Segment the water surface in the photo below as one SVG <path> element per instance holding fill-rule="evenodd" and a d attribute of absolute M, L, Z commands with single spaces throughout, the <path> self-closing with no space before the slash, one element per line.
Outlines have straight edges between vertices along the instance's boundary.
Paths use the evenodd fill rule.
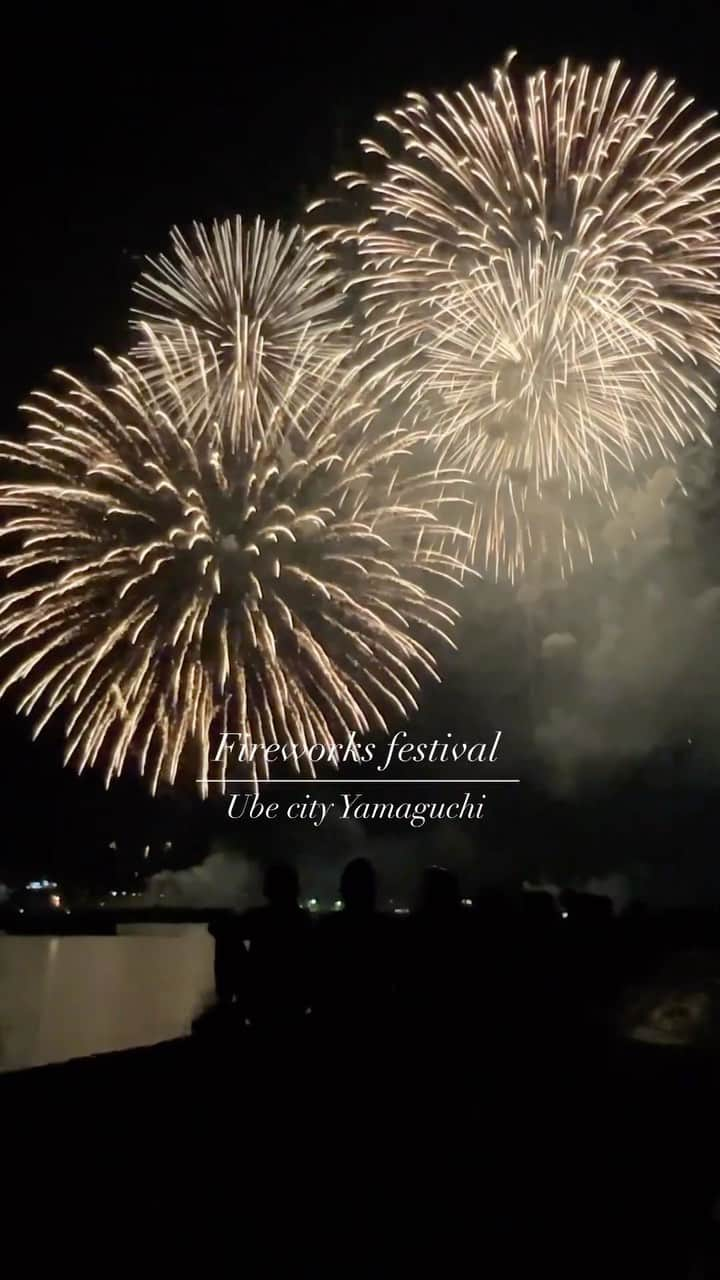
<path fill-rule="evenodd" d="M 59 1062 L 84 1055 L 148 1045 L 188 1033 L 193 1018 L 213 989 L 213 943 L 204 925 L 125 925 L 117 936 L 32 936 L 0 935 L 0 1071 Z"/>

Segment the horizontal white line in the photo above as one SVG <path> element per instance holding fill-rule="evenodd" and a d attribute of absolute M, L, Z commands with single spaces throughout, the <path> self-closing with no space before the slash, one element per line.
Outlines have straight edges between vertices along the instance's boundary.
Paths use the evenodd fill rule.
<path fill-rule="evenodd" d="M 272 785 L 291 784 L 314 785 L 318 784 L 337 785 L 359 785 L 387 783 L 404 784 L 443 784 L 466 785 L 507 784 L 520 783 L 520 778 L 507 778 L 503 779 L 491 778 L 480 779 L 476 778 L 464 779 L 442 778 L 370 778 L 340 779 L 336 778 L 326 779 L 261 779 L 257 779 L 258 784 Z M 253 779 L 202 779 L 196 779 L 196 783 L 253 786 Z"/>

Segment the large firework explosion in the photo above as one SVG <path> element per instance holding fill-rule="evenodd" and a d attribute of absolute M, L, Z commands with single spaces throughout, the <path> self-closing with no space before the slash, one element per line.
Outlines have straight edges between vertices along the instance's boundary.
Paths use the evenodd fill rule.
<path fill-rule="evenodd" d="M 19 710 L 32 717 L 37 734 L 52 716 L 64 721 L 67 760 L 77 767 L 102 766 L 107 782 L 134 760 L 153 788 L 191 770 L 204 795 L 211 755 L 223 732 L 235 732 L 262 751 L 249 768 L 252 778 L 267 776 L 263 749 L 273 743 L 328 747 L 414 709 L 420 677 L 434 672 L 434 652 L 453 624 L 454 609 L 435 594 L 456 568 L 451 557 L 428 544 L 429 528 L 443 538 L 452 477 L 406 475 L 410 434 L 382 428 L 376 403 L 361 398 L 340 366 L 342 356 L 328 357 L 320 390 L 310 389 L 302 363 L 288 372 L 271 409 L 260 392 L 263 351 L 260 341 L 244 350 L 242 391 L 221 416 L 216 415 L 219 368 L 213 350 L 194 339 L 193 394 L 186 396 L 188 352 L 145 331 L 157 365 L 151 377 L 128 358 L 108 363 L 107 386 L 97 391 L 70 378 L 65 396 L 35 395 L 28 442 L 1 442 L 0 455 L 12 470 L 0 493 L 8 518 L 0 533 L 12 543 L 0 567 L 21 582 L 0 600 L 0 657 L 12 665 L 0 691 L 20 690 Z M 224 765 L 212 763 L 212 776 L 224 778 Z M 295 768 L 313 770 L 307 757 Z"/>
<path fill-rule="evenodd" d="M 302 370 L 303 377 L 317 386 L 329 351 L 340 351 L 343 340 L 342 280 L 328 253 L 307 238 L 298 226 L 285 231 L 279 224 L 268 225 L 259 218 L 247 225 L 238 217 L 205 227 L 196 224 L 189 240 L 176 228 L 171 233 L 171 253 L 151 260 L 133 289 L 142 303 L 136 308 L 138 340 L 132 356 L 151 378 L 157 371 L 156 353 L 144 330 L 148 321 L 157 335 L 177 343 L 179 365 L 176 376 L 186 397 L 196 391 L 205 396 L 189 331 L 213 344 L 221 377 L 217 382 L 218 411 L 223 413 L 242 390 L 247 354 L 262 342 L 263 356 L 259 377 L 259 393 L 268 410 L 285 385 L 288 366 Z"/>
<path fill-rule="evenodd" d="M 346 187 L 364 190 L 364 212 L 354 226 L 330 228 L 332 239 L 356 246 L 368 339 L 383 378 L 391 368 L 399 386 L 422 405 L 434 391 L 433 430 L 439 453 L 497 489 L 496 509 L 508 516 L 507 483 L 526 483 L 535 501 L 542 502 L 547 484 L 612 507 L 616 478 L 657 459 L 671 459 L 685 442 L 701 435 L 715 404 L 713 377 L 720 366 L 720 150 L 717 133 L 677 95 L 673 82 L 661 82 L 653 73 L 634 86 L 615 63 L 603 74 L 565 62 L 554 72 L 514 78 L 507 63 L 486 93 L 473 85 L 452 94 L 408 95 L 402 108 L 378 118 L 388 130 L 384 142 L 365 141 L 368 173 L 339 175 Z M 504 563 L 511 576 L 524 568 L 529 530 L 513 517 L 496 524 L 477 550 L 482 561 Z M 493 526 L 487 510 L 476 525 Z"/>

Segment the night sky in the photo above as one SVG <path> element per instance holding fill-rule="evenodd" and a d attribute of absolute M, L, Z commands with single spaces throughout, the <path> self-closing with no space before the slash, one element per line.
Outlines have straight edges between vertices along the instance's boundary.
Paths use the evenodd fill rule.
<path fill-rule="evenodd" d="M 169 227 L 239 213 L 293 219 L 335 168 L 359 156 L 353 141 L 369 130 L 375 111 L 394 105 L 405 89 L 452 88 L 483 73 L 512 46 L 529 66 L 569 55 L 601 62 L 618 55 L 639 73 L 655 67 L 673 76 L 709 110 L 720 106 L 711 4 L 536 5 L 531 13 L 517 6 L 442 4 L 432 6 L 334 6 L 323 20 L 319 6 L 199 6 L 187 12 L 164 6 L 165 22 L 148 7 L 95 7 L 86 21 L 78 14 L 48 17 L 41 9 L 16 8 L 17 32 L 5 31 L 2 95 L 5 256 L 2 274 L 6 327 L 2 385 L 3 434 L 20 430 L 16 405 L 58 365 L 85 376 L 93 371 L 92 347 L 123 351 L 131 289 L 144 255 L 166 249 Z M 188 849 L 201 838 L 204 819 L 198 806 L 180 796 L 151 804 L 134 781 L 113 786 L 108 799 L 96 778 L 80 782 L 59 768 L 60 746 L 51 737 L 33 746 L 8 706 L 0 711 L 4 827 L 0 842 L 0 878 L 24 867 L 85 873 L 119 825 L 137 841 L 183 828 Z"/>

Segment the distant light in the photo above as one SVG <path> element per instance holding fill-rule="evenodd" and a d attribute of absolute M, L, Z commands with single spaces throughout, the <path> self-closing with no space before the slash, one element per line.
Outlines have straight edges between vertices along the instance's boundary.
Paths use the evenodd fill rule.
<path fill-rule="evenodd" d="M 567 911 L 562 911 L 561 914 L 563 919 L 567 919 L 569 914 Z"/>
<path fill-rule="evenodd" d="M 115 850 L 117 849 L 117 845 L 115 841 L 111 841 L 113 842 L 110 842 L 108 847 L 111 849 Z"/>
<path fill-rule="evenodd" d="M 172 841 L 169 841 L 169 840 L 165 842 L 163 847 L 164 851 L 168 851 L 173 848 Z"/>
<path fill-rule="evenodd" d="M 61 897 L 57 894 L 52 894 L 50 897 L 50 905 L 56 908 L 59 908 L 61 904 Z"/>
<path fill-rule="evenodd" d="M 150 850 L 150 846 L 146 845 L 144 849 L 143 856 L 146 860 L 149 856 Z"/>
<path fill-rule="evenodd" d="M 19 914 L 24 914 L 24 908 L 20 907 L 22 908 L 19 908 Z"/>
<path fill-rule="evenodd" d="M 318 904 L 317 899 L 313 898 L 309 898 L 307 902 L 308 908 L 312 909 L 316 908 Z"/>
<path fill-rule="evenodd" d="M 401 907 L 395 907 L 393 912 L 394 914 L 401 915 L 405 915 L 409 914 L 409 909 Z"/>
<path fill-rule="evenodd" d="M 334 900 L 333 906 L 335 910 L 341 910 L 343 906 L 342 900 Z"/>
<path fill-rule="evenodd" d="M 111 891 L 110 892 L 110 896 L 115 897 L 117 896 L 117 891 L 113 890 Z"/>
<path fill-rule="evenodd" d="M 463 906 L 470 907 L 472 906 L 472 899 L 468 898 L 464 898 L 460 901 Z"/>

